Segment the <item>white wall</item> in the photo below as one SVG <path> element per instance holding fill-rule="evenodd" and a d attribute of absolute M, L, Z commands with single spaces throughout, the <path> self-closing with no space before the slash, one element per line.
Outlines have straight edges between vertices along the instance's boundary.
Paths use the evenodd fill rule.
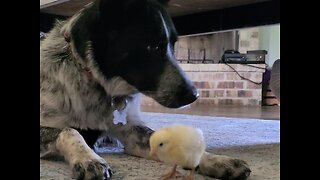
<path fill-rule="evenodd" d="M 268 52 L 268 54 L 266 56 L 266 62 L 270 68 L 271 68 L 274 62 L 278 59 L 280 59 L 280 24 L 275 25 L 265 26 L 259 27 L 259 48 L 262 49 L 267 50 Z"/>
<path fill-rule="evenodd" d="M 241 53 L 247 53 L 247 51 L 254 50 L 259 50 L 259 29 L 258 27 L 254 27 L 252 28 L 248 28 L 242 29 L 238 31 L 239 37 L 239 44 L 238 51 Z"/>

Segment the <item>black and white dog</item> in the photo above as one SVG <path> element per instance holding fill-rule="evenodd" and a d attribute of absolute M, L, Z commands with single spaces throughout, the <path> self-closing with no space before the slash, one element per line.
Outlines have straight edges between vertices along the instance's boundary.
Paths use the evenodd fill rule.
<path fill-rule="evenodd" d="M 196 89 L 177 64 L 173 51 L 174 44 L 177 39 L 177 34 L 174 26 L 165 8 L 169 0 L 96 0 L 68 20 L 57 22 L 53 28 L 40 43 L 40 143 L 41 157 L 47 157 L 51 155 L 61 155 L 70 164 L 76 179 L 109 179 L 112 174 L 108 163 L 92 150 L 93 145 L 101 133 L 106 133 L 118 139 L 124 146 L 127 154 L 143 157 L 147 157 L 149 149 L 149 138 L 153 131 L 142 123 L 139 116 L 140 106 L 139 101 L 140 93 L 147 95 L 166 107 L 177 108 L 187 105 L 195 101 L 199 97 Z M 250 173 L 248 166 L 244 161 L 227 157 L 204 153 L 200 163 L 198 173 L 223 179 L 245 179 Z"/>

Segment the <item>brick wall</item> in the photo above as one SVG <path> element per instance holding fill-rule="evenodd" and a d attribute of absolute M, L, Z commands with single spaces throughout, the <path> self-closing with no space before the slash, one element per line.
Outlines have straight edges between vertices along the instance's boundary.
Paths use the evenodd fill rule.
<path fill-rule="evenodd" d="M 247 80 L 242 79 L 238 76 L 236 72 L 227 65 L 223 64 L 179 64 L 186 73 L 189 78 L 193 81 L 198 90 L 200 94 L 200 98 L 191 105 L 226 105 L 249 106 L 257 106 L 261 105 L 262 99 L 262 84 L 257 85 Z M 251 80 L 255 82 L 261 82 L 264 69 L 259 69 L 257 68 L 239 64 L 230 64 L 240 75 Z M 150 98 L 144 96 L 142 99 L 142 105 L 150 106 L 158 104 Z M 261 68 L 265 68 L 265 64 L 254 64 L 251 66 L 257 66 Z"/>

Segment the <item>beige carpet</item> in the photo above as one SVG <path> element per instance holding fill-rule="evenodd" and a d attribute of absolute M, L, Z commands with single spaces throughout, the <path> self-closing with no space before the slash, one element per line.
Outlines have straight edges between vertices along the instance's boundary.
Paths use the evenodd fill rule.
<path fill-rule="evenodd" d="M 151 127 L 155 129 L 172 124 L 178 123 L 189 124 L 198 127 L 202 129 L 206 138 L 208 146 L 207 150 L 213 153 L 235 157 L 245 160 L 251 168 L 252 172 L 249 180 L 276 180 L 280 179 L 280 125 L 279 121 L 269 120 L 245 119 L 198 116 L 171 114 L 153 113 L 143 113 L 143 118 L 148 120 L 146 123 Z M 120 152 L 116 153 L 102 153 L 101 156 L 106 159 L 114 172 L 113 179 L 134 180 L 154 180 L 159 179 L 160 175 L 172 167 L 165 164 L 136 157 L 128 156 Z M 56 161 L 40 160 L 40 179 L 47 180 L 51 179 L 54 180 L 62 179 L 71 180 L 71 170 L 63 161 Z M 202 176 L 197 174 L 195 179 L 200 180 L 215 179 Z M 180 169 L 180 171 L 185 173 L 187 171 Z"/>

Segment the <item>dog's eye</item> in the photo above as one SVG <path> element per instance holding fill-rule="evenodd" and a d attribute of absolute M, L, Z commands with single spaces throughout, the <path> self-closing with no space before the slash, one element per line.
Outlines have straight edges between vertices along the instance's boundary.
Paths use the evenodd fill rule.
<path fill-rule="evenodd" d="M 148 51 L 153 52 L 158 50 L 159 48 L 159 46 L 148 45 L 147 48 Z"/>
<path fill-rule="evenodd" d="M 146 50 L 150 52 L 155 52 L 161 50 L 165 50 L 167 46 L 167 43 L 165 42 L 160 42 L 160 43 L 152 45 L 152 44 L 147 45 Z"/>
<path fill-rule="evenodd" d="M 163 145 L 163 143 L 160 143 L 159 146 L 162 147 Z"/>

